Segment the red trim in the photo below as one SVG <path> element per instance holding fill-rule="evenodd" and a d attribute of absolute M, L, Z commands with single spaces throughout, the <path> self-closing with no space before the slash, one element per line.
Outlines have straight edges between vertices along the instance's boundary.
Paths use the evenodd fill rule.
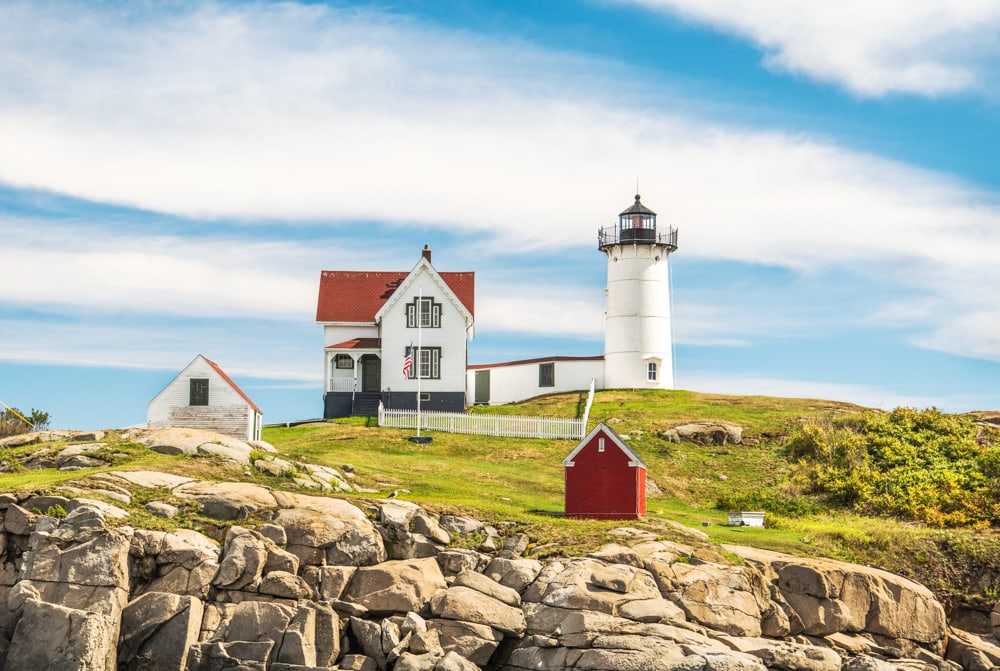
<path fill-rule="evenodd" d="M 205 360 L 222 378 L 226 382 L 259 414 L 262 415 L 262 412 L 250 399 L 229 377 L 216 363 L 204 357 Z"/>
<path fill-rule="evenodd" d="M 467 366 L 467 370 L 474 370 L 490 368 L 495 368 L 518 365 L 547 362 L 568 361 L 600 361 L 604 359 L 604 355 L 598 355 L 586 357 L 562 356 L 545 357 L 512 361 L 506 362 L 487 364 L 476 364 Z"/>

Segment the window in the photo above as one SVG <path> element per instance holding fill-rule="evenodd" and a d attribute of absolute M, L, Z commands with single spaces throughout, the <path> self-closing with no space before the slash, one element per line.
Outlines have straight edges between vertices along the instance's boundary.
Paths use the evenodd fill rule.
<path fill-rule="evenodd" d="M 441 347 L 429 347 L 419 348 L 413 347 L 414 365 L 409 368 L 409 379 L 416 379 L 418 375 L 422 379 L 440 379 L 440 369 Z"/>
<path fill-rule="evenodd" d="M 209 403 L 209 379 L 191 378 L 190 382 L 189 405 L 194 406 L 207 406 Z"/>
<path fill-rule="evenodd" d="M 600 452 L 604 452 L 605 450 L 605 438 L 601 437 L 600 439 L 599 437 L 598 450 Z"/>
<path fill-rule="evenodd" d="M 538 387 L 555 387 L 554 376 L 554 362 L 548 362 L 539 364 L 538 370 L 539 376 Z"/>
<path fill-rule="evenodd" d="M 658 371 L 656 362 L 647 362 L 647 381 L 652 382 L 657 382 L 657 375 Z"/>
<path fill-rule="evenodd" d="M 346 354 L 336 354 L 336 369 L 353 369 L 354 365 L 353 359 L 350 355 Z"/>
<path fill-rule="evenodd" d="M 418 315 L 420 328 L 439 328 L 441 324 L 441 304 L 434 301 L 433 298 L 415 298 L 412 303 L 406 305 L 407 318 L 407 328 L 416 328 L 418 325 Z"/>

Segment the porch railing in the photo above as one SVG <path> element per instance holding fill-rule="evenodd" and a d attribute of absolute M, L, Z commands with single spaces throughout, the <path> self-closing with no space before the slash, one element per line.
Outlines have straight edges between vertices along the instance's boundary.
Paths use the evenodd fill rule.
<path fill-rule="evenodd" d="M 329 379 L 327 391 L 332 392 L 354 392 L 357 388 L 357 382 L 356 378 L 345 378 L 335 377 Z"/>

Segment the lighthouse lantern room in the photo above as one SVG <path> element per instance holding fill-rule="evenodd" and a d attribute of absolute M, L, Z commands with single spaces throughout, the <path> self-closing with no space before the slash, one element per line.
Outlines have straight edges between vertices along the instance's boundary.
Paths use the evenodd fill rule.
<path fill-rule="evenodd" d="M 601 228 L 598 233 L 598 247 L 607 256 L 608 266 L 605 312 L 604 386 L 608 389 L 621 388 L 648 388 L 671 389 L 674 385 L 672 344 L 670 283 L 668 263 L 668 255 L 677 249 L 677 229 L 671 226 L 658 227 L 655 212 L 641 203 L 640 195 L 636 194 L 634 203 L 619 215 L 617 225 Z"/>

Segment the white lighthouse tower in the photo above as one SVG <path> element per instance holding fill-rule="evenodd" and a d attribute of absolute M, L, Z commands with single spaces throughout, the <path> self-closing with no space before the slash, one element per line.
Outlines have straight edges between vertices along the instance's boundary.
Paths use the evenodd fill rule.
<path fill-rule="evenodd" d="M 677 249 L 677 229 L 669 226 L 657 228 L 656 213 L 640 203 L 640 195 L 636 194 L 634 204 L 620 214 L 617 225 L 599 229 L 599 249 L 607 255 L 608 267 L 605 319 L 604 384 L 606 389 L 625 388 L 672 389 L 674 384 L 673 373 L 670 293 L 668 255 Z"/>

